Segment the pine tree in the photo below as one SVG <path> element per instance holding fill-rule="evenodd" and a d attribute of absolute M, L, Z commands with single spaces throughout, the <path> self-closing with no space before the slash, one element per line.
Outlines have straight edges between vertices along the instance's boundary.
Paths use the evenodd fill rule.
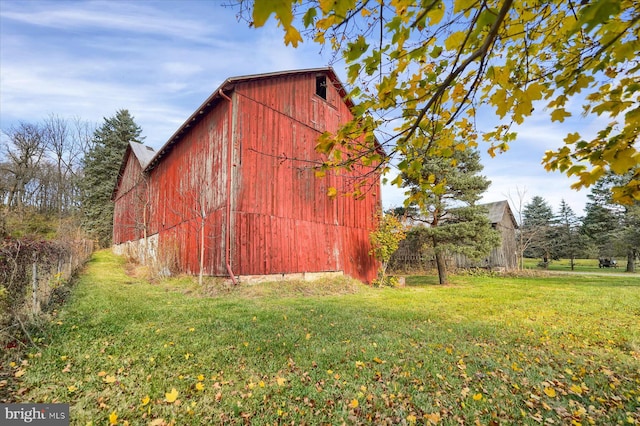
<path fill-rule="evenodd" d="M 620 250 L 616 247 L 619 240 L 618 233 L 622 219 L 623 213 L 621 206 L 616 205 L 612 202 L 611 195 L 611 186 L 610 177 L 606 177 L 597 181 L 587 196 L 590 201 L 586 204 L 585 209 L 586 214 L 583 223 L 583 231 L 591 240 L 595 245 L 597 249 L 599 257 L 612 257 L 618 254 Z"/>
<path fill-rule="evenodd" d="M 585 208 L 586 215 L 583 221 L 583 231 L 593 242 L 596 246 L 600 257 L 627 256 L 627 271 L 632 272 L 636 269 L 634 264 L 640 250 L 640 202 L 636 201 L 631 204 L 623 205 L 617 203 L 613 200 L 612 193 L 613 188 L 632 179 L 632 173 L 620 176 L 609 173 L 595 183 L 588 197 L 590 201 Z"/>
<path fill-rule="evenodd" d="M 581 233 L 581 225 L 580 220 L 575 214 L 569 205 L 562 199 L 559 212 L 556 218 L 554 227 L 556 239 L 554 251 L 560 257 L 570 259 L 571 270 L 574 270 L 575 264 L 575 259 L 579 256 L 586 253 L 588 244 L 586 236 Z"/>
<path fill-rule="evenodd" d="M 499 245 L 500 239 L 499 234 L 491 228 L 485 208 L 475 204 L 491 184 L 487 178 L 479 174 L 483 169 L 478 151 L 473 149 L 453 149 L 452 157 L 448 158 L 428 155 L 428 151 L 414 153 L 420 157 L 421 168 L 404 174 L 405 187 L 409 188 L 409 200 L 420 209 L 422 220 L 427 226 L 420 229 L 421 239 L 431 246 L 434 251 L 440 284 L 447 284 L 447 272 L 445 258 L 447 254 L 459 253 L 475 260 L 486 255 L 495 247 Z"/>
<path fill-rule="evenodd" d="M 118 110 L 114 117 L 104 119 L 104 124 L 94 132 L 91 148 L 84 159 L 84 178 L 81 185 L 82 191 L 83 226 L 99 243 L 103 248 L 111 245 L 113 221 L 113 204 L 111 198 L 126 148 L 130 142 L 140 142 L 145 138 L 141 138 L 141 129 L 127 110 Z"/>
<path fill-rule="evenodd" d="M 524 240 L 529 241 L 524 252 L 524 257 L 541 257 L 546 264 L 552 255 L 552 231 L 553 211 L 545 199 L 539 196 L 534 196 L 530 202 L 525 205 L 523 213 L 523 223 L 520 231 L 524 236 Z"/>
<path fill-rule="evenodd" d="M 627 263 L 626 272 L 635 272 L 635 263 L 636 259 L 640 259 L 640 202 L 636 202 L 635 204 L 626 207 L 626 212 L 623 223 L 624 225 L 624 239 L 627 245 Z"/>

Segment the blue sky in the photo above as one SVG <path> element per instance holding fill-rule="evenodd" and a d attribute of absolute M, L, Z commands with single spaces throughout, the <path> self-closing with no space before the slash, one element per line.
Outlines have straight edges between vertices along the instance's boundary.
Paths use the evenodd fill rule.
<path fill-rule="evenodd" d="M 331 63 L 331 57 L 316 44 L 306 41 L 296 49 L 283 46 L 282 31 L 272 23 L 263 28 L 252 29 L 236 18 L 236 10 L 222 7 L 223 0 L 68 1 L 0 0 L 0 128 L 7 129 L 21 121 L 37 123 L 52 113 L 64 118 L 80 118 L 98 124 L 121 108 L 128 109 L 142 128 L 146 144 L 159 148 L 204 100 L 228 77 L 283 70 L 332 66 L 344 83 L 346 76 L 343 62 Z M 547 173 L 540 163 L 545 151 L 560 146 L 567 132 L 579 131 L 588 136 L 603 124 L 591 119 L 574 118 L 561 125 L 551 123 L 540 107 L 541 113 L 518 128 L 518 138 L 509 151 L 492 159 L 484 153 L 489 146 L 482 146 L 484 173 L 493 182 L 483 200 L 489 202 L 511 198 L 517 210 L 520 198 L 517 191 L 525 193 L 524 203 L 537 194 L 546 199 L 556 212 L 563 198 L 577 214 L 582 215 L 588 189 L 578 192 L 569 188 L 572 180 L 559 173 Z M 402 190 L 383 186 L 383 203 L 385 207 L 400 206 L 403 199 Z"/>

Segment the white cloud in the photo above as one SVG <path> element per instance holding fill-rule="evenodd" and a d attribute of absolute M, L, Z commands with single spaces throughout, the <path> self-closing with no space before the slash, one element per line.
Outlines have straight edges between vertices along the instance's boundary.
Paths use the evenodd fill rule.
<path fill-rule="evenodd" d="M 320 52 L 320 46 L 306 41 L 296 49 L 284 46 L 282 29 L 271 22 L 264 28 L 250 29 L 247 24 L 237 22 L 234 9 L 222 8 L 219 2 L 193 1 L 146 1 L 142 2 L 80 1 L 69 2 L 0 0 L 0 94 L 0 127 L 6 128 L 20 120 L 36 122 L 53 113 L 63 117 L 78 117 L 98 124 L 121 108 L 128 108 L 147 137 L 146 142 L 155 147 L 162 146 L 181 124 L 227 77 L 292 69 L 326 66 L 332 58 Z M 545 150 L 559 147 L 566 133 L 577 126 L 584 131 L 600 125 L 586 120 L 572 122 L 565 128 L 549 123 L 546 112 L 544 118 L 535 117 L 517 129 L 519 135 L 511 150 L 495 159 L 484 158 L 485 174 L 494 182 L 486 197 L 504 199 L 507 191 L 526 186 L 530 195 L 541 195 L 553 205 L 563 196 L 578 213 L 581 196 L 568 189 L 571 181 L 560 174 L 547 174 L 540 163 Z M 401 206 L 404 199 L 404 189 L 383 186 L 384 207 Z M 345 70 L 335 63 L 337 74 L 344 78 Z M 484 117 L 488 123 L 494 117 Z"/>
<path fill-rule="evenodd" d="M 16 3 L 3 2 L 2 18 L 30 25 L 68 31 L 87 30 L 94 32 L 100 30 L 168 37 L 201 42 L 210 42 L 213 35 L 219 31 L 222 27 L 211 20 L 190 18 L 175 19 L 176 16 L 160 7 L 163 3 L 98 1 L 90 2 L 40 2 L 32 1 L 22 5 L 18 8 L 10 7 Z M 211 11 L 212 18 L 215 11 Z"/>

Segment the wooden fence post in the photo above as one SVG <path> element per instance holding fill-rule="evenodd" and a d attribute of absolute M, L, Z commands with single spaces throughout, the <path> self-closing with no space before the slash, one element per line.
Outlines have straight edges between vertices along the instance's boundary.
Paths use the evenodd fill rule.
<path fill-rule="evenodd" d="M 37 265 L 37 257 L 36 253 L 33 254 L 32 275 L 32 299 L 33 303 L 32 310 L 34 316 L 38 315 L 38 307 L 37 292 L 38 288 Z"/>

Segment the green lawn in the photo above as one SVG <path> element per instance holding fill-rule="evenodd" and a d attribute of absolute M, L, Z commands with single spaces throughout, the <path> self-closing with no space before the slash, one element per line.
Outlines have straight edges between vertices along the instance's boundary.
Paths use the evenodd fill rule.
<path fill-rule="evenodd" d="M 574 259 L 574 270 L 584 272 L 615 273 L 625 272 L 627 262 L 627 258 L 616 258 L 618 267 L 616 268 L 600 268 L 598 259 Z M 558 260 L 553 260 L 549 263 L 548 270 L 551 271 L 571 271 L 570 259 L 560 259 Z M 545 269 L 539 266 L 541 259 L 525 258 L 524 261 L 524 265 L 525 269 L 536 269 L 543 270 Z M 640 277 L 640 274 L 636 275 Z"/>
<path fill-rule="evenodd" d="M 569 276 L 517 278 L 452 277 L 452 286 L 438 287 L 435 277 L 409 277 L 405 289 L 381 289 L 333 283 L 328 295 L 302 284 L 265 284 L 233 291 L 217 297 L 203 297 L 191 280 L 170 280 L 154 284 L 125 275 L 123 261 L 104 251 L 96 254 L 78 281 L 72 297 L 45 329 L 39 349 L 11 365 L 15 401 L 71 403 L 72 425 L 137 424 L 382 424 L 640 424 L 640 280 L 636 277 Z"/>

